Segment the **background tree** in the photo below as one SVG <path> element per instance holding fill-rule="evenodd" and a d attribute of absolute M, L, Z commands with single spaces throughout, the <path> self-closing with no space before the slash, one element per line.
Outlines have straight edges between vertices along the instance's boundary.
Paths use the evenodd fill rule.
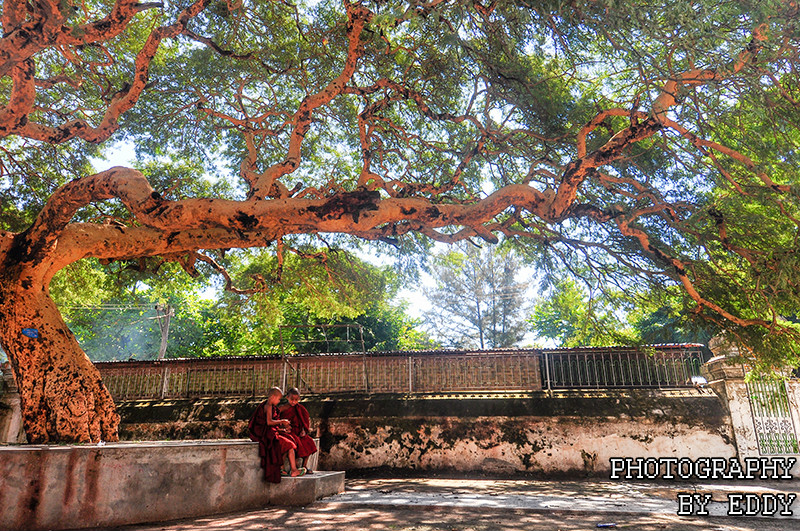
<path fill-rule="evenodd" d="M 693 308 L 686 305 L 686 301 L 677 290 L 672 289 L 665 292 L 652 291 L 641 294 L 635 298 L 628 313 L 628 321 L 633 329 L 640 343 L 648 344 L 671 343 L 696 343 L 707 345 L 712 337 L 720 333 L 720 329 L 712 322 L 695 319 L 693 313 Z"/>
<path fill-rule="evenodd" d="M 445 344 L 460 348 L 502 348 L 515 346 L 523 339 L 526 329 L 527 308 L 525 294 L 528 284 L 519 280 L 520 264 L 512 252 L 491 246 L 482 250 L 471 245 L 455 250 L 441 253 L 431 258 L 430 271 L 435 286 L 423 291 L 431 307 L 425 314 L 425 320 L 434 336 L 441 338 Z"/>
<path fill-rule="evenodd" d="M 360 335 L 354 328 L 348 329 L 340 325 L 362 325 L 365 350 L 393 350 L 428 345 L 426 337 L 413 329 L 418 324 L 406 314 L 404 305 L 394 303 L 400 284 L 398 276 L 388 268 L 376 267 L 343 250 L 321 250 L 305 248 L 286 255 L 279 267 L 275 255 L 262 252 L 253 253 L 230 272 L 240 285 L 250 278 L 262 282 L 276 271 L 280 271 L 280 282 L 267 282 L 265 289 L 254 294 L 228 292 L 222 296 L 220 303 L 229 319 L 237 322 L 236 327 L 242 331 L 236 345 L 226 346 L 239 354 L 338 352 L 361 351 Z"/>
<path fill-rule="evenodd" d="M 261 291 L 213 289 L 206 276 L 196 281 L 174 263 L 150 264 L 117 262 L 104 268 L 95 262 L 83 261 L 64 268 L 51 282 L 51 293 L 83 349 L 93 361 L 128 359 L 156 359 L 162 338 L 155 305 L 168 305 L 173 310 L 166 356 L 170 358 L 360 351 L 360 333 L 342 328 L 325 329 L 326 325 L 363 325 L 364 346 L 368 350 L 391 350 L 429 347 L 433 344 L 416 328 L 419 323 L 407 316 L 405 306 L 394 302 L 400 284 L 397 275 L 389 269 L 375 267 L 344 251 L 307 250 L 288 255 L 281 268 L 282 275 Z M 234 285 L 263 284 L 265 277 L 276 272 L 275 256 L 264 252 L 229 253 L 224 259 Z"/>
<path fill-rule="evenodd" d="M 625 321 L 620 306 L 626 303 L 623 296 L 610 297 L 604 292 L 592 295 L 583 290 L 575 281 L 569 279 L 561 281 L 540 297 L 536 303 L 529 321 L 533 330 L 538 337 L 551 340 L 558 347 L 602 346 L 636 343 L 638 339 Z"/>
<path fill-rule="evenodd" d="M 690 343 L 706 344 L 719 331 L 711 324 L 707 323 L 705 327 L 693 317 L 690 309 L 681 306 L 683 299 L 674 293 L 663 293 L 656 290 L 641 292 L 611 290 L 607 285 L 603 290 L 593 286 L 590 290 L 585 285 L 569 278 L 558 281 L 539 297 L 529 320 L 533 331 L 537 336 L 551 341 L 555 346 L 564 347 Z"/>
<path fill-rule="evenodd" d="M 221 265 L 223 249 L 271 246 L 280 256 L 299 234 L 319 235 L 334 247 L 351 244 L 353 237 L 380 242 L 388 252 L 424 248 L 423 237 L 438 241 L 521 239 L 539 261 L 594 269 L 604 283 L 623 286 L 651 283 L 680 287 L 698 318 L 713 322 L 743 343 L 762 364 L 781 363 L 797 349 L 798 326 L 788 318 L 800 305 L 797 244 L 800 208 L 797 182 L 800 20 L 797 2 L 720 1 L 666 2 L 555 1 L 551 2 L 321 2 L 312 4 L 265 1 L 181 0 L 177 2 L 5 0 L 0 17 L 0 124 L 3 207 L 0 234 L 0 344 L 8 355 L 19 384 L 26 430 L 31 442 L 114 440 L 118 422 L 110 396 L 47 292 L 55 272 L 86 257 L 112 261 L 159 257 L 191 270 L 199 262 Z M 117 167 L 94 171 L 88 159 L 121 138 L 133 144 L 142 160 L 157 166 L 175 161 L 201 169 L 211 180 L 231 182 L 231 192 L 186 193 L 182 182 L 166 185 L 136 169 Z"/>

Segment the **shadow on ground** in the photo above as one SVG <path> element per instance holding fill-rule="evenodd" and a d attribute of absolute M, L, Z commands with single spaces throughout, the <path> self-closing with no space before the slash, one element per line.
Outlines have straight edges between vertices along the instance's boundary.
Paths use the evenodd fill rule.
<path fill-rule="evenodd" d="M 304 531 L 351 530 L 380 531 L 577 531 L 599 530 L 598 524 L 615 524 L 615 528 L 642 531 L 781 531 L 800 530 L 800 520 L 792 519 L 709 517 L 680 517 L 675 514 L 676 493 L 683 490 L 696 491 L 709 487 L 716 497 L 730 489 L 795 490 L 797 483 L 776 485 L 715 485 L 710 487 L 690 484 L 649 484 L 607 481 L 558 481 L 429 477 L 425 478 L 359 478 L 347 480 L 347 492 L 325 499 L 304 508 L 271 507 L 256 511 L 202 518 L 164 524 L 117 528 L 121 531 L 244 531 L 269 530 Z"/>

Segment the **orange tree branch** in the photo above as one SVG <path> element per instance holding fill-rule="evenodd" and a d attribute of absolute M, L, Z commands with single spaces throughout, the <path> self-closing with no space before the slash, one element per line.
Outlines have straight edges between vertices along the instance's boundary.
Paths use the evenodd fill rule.
<path fill-rule="evenodd" d="M 482 200 L 468 204 L 435 203 L 431 200 L 411 197 L 381 199 L 379 193 L 365 190 L 350 192 L 339 191 L 328 197 L 318 198 L 287 198 L 264 201 L 254 199 L 243 201 L 202 198 L 168 201 L 155 191 L 140 172 L 127 168 L 115 167 L 103 172 L 72 181 L 55 191 L 28 230 L 17 236 L 17 242 L 27 256 L 48 254 L 79 209 L 93 203 L 115 198 L 120 200 L 133 215 L 138 224 L 168 232 L 217 229 L 268 234 L 268 240 L 275 240 L 286 234 L 328 232 L 357 233 L 373 230 L 384 225 L 391 233 L 391 226 L 399 222 L 407 222 L 430 228 L 453 226 L 472 227 L 477 234 L 491 241 L 494 237 L 482 227 L 512 204 L 543 217 L 545 198 L 542 193 L 526 185 L 510 185 L 499 190 Z"/>
<path fill-rule="evenodd" d="M 361 54 L 361 33 L 372 17 L 372 13 L 362 6 L 345 2 L 348 19 L 347 31 L 348 45 L 347 56 L 341 73 L 319 92 L 305 97 L 294 114 L 292 122 L 292 130 L 285 160 L 270 167 L 260 175 L 253 172 L 254 160 L 243 174 L 250 187 L 250 196 L 263 199 L 269 195 L 275 181 L 283 176 L 293 172 L 299 167 L 301 160 L 301 149 L 303 141 L 311 126 L 315 110 L 330 103 L 334 98 L 343 92 L 347 84 L 354 74 Z"/>
<path fill-rule="evenodd" d="M 36 94 L 36 89 L 34 77 L 35 68 L 32 60 L 24 60 L 11 69 L 12 88 L 7 105 L 0 108 L 0 137 L 5 137 L 24 127 L 27 123 L 29 114 L 33 111 Z"/>
<path fill-rule="evenodd" d="M 72 120 L 59 126 L 48 126 L 29 121 L 28 116 L 32 109 L 35 97 L 35 85 L 33 75 L 33 61 L 28 59 L 19 60 L 18 65 L 28 65 L 28 70 L 21 72 L 18 66 L 11 70 L 14 83 L 14 90 L 8 105 L 0 111 L 0 137 L 15 134 L 35 140 L 56 144 L 61 143 L 76 137 L 94 143 L 99 143 L 107 139 L 118 129 L 118 119 L 135 105 L 147 85 L 150 64 L 163 40 L 177 36 L 184 30 L 189 21 L 205 9 L 211 0 L 197 0 L 181 12 L 174 23 L 157 28 L 150 33 L 143 47 L 136 56 L 134 77 L 127 87 L 114 95 L 99 124 L 94 127 L 84 119 Z M 98 27 L 108 28 L 105 39 L 109 39 L 119 34 L 126 27 L 133 15 L 141 9 L 141 5 L 129 1 L 125 2 L 119 1 L 110 16 L 114 23 L 101 21 L 97 22 Z M 65 38 L 65 43 L 58 39 L 53 42 L 48 42 L 39 49 L 56 44 L 85 44 L 92 39 L 75 42 Z M 0 52 L 0 63 L 4 53 Z M 4 75 L 0 65 L 0 76 Z M 133 13 L 128 17 L 128 12 Z"/>
<path fill-rule="evenodd" d="M 679 259 L 669 255 L 653 244 L 650 237 L 646 232 L 631 225 L 629 220 L 619 217 L 616 222 L 621 234 L 635 239 L 645 251 L 655 258 L 657 262 L 663 263 L 672 269 L 672 274 L 681 284 L 688 295 L 700 307 L 704 307 L 709 309 L 733 323 L 743 327 L 756 325 L 771 328 L 776 325 L 775 319 L 768 321 L 761 319 L 746 319 L 730 313 L 719 305 L 705 298 L 698 292 L 687 271 L 687 264 Z"/>
<path fill-rule="evenodd" d="M 586 151 L 585 142 L 586 135 L 603 121 L 606 116 L 619 116 L 623 114 L 622 109 L 613 109 L 602 112 L 580 130 L 577 141 L 578 158 L 567 165 L 563 174 L 548 217 L 554 219 L 560 219 L 575 201 L 578 190 L 583 182 L 596 168 L 619 159 L 623 154 L 624 149 L 633 144 L 650 137 L 669 123 L 675 124 L 667 116 L 668 110 L 679 103 L 679 93 L 686 87 L 697 86 L 725 79 L 731 75 L 739 72 L 753 61 L 766 38 L 767 24 L 761 24 L 753 30 L 753 38 L 749 46 L 739 54 L 732 64 L 716 69 L 696 69 L 685 72 L 666 82 L 653 102 L 649 115 L 634 111 L 625 112 L 631 119 L 630 125 L 618 132 L 601 147 L 591 153 L 580 155 Z"/>

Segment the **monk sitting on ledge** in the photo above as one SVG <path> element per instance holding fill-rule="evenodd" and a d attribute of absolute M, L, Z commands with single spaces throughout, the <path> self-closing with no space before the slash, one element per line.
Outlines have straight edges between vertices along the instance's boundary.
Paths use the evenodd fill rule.
<path fill-rule="evenodd" d="M 300 395 L 298 388 L 292 388 L 287 391 L 286 396 L 289 403 L 280 407 L 280 417 L 290 421 L 292 435 L 297 448 L 296 452 L 296 456 L 303 459 L 304 465 L 308 468 L 308 457 L 317 451 L 316 445 L 313 439 L 310 435 L 310 417 L 305 407 L 299 403 Z M 309 473 L 312 471 L 308 469 Z"/>
<path fill-rule="evenodd" d="M 266 480 L 273 483 L 279 483 L 284 456 L 288 454 L 288 458 L 291 469 L 289 475 L 293 477 L 302 476 L 307 472 L 305 468 L 296 468 L 296 454 L 297 446 L 291 434 L 291 424 L 289 420 L 280 418 L 278 406 L 283 394 L 279 388 L 274 387 L 269 390 L 268 399 L 259 405 L 250 419 L 248 427 L 250 439 L 259 443 L 259 453 Z"/>

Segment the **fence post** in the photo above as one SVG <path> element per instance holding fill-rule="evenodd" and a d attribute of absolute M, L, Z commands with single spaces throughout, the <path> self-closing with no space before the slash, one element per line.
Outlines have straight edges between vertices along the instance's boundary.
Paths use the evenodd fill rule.
<path fill-rule="evenodd" d="M 367 356 L 365 351 L 362 356 L 362 361 L 363 379 L 364 383 L 365 393 L 369 394 L 369 384 L 368 371 Z"/>
<path fill-rule="evenodd" d="M 550 392 L 551 390 L 551 383 L 550 360 L 550 353 L 545 352 L 543 353 L 545 360 L 545 375 L 544 375 L 546 386 L 547 391 Z"/>
<path fill-rule="evenodd" d="M 413 356 L 409 354 L 408 359 L 408 382 L 409 394 L 413 393 Z"/>
<path fill-rule="evenodd" d="M 287 378 L 288 364 L 288 360 L 284 354 L 283 361 L 282 375 L 281 382 L 281 386 L 282 390 L 286 391 Z"/>
<path fill-rule="evenodd" d="M 162 372 L 162 383 L 160 397 L 163 401 L 166 397 L 168 389 L 169 377 L 169 366 L 165 365 Z"/>

